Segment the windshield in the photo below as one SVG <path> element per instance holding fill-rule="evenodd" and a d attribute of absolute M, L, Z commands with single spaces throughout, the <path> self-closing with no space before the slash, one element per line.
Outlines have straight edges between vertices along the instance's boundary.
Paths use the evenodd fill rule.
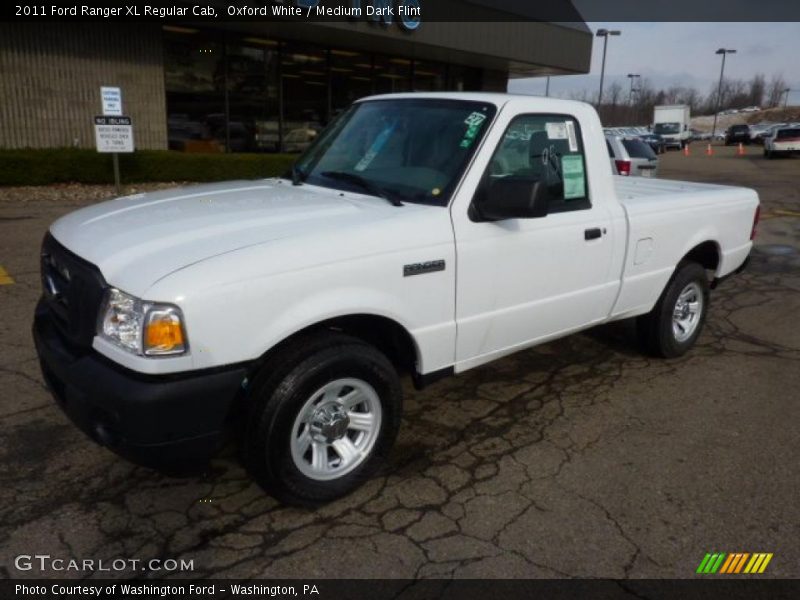
<path fill-rule="evenodd" d="M 496 107 L 491 103 L 421 98 L 415 99 L 378 100 L 355 104 L 328 127 L 298 160 L 294 167 L 296 180 L 331 188 L 385 196 L 396 201 L 446 205 L 468 161 L 484 134 L 496 111 Z"/>
<path fill-rule="evenodd" d="M 680 127 L 679 123 L 676 122 L 672 123 L 656 123 L 654 127 L 654 133 L 661 135 L 666 134 L 675 134 L 680 132 Z"/>

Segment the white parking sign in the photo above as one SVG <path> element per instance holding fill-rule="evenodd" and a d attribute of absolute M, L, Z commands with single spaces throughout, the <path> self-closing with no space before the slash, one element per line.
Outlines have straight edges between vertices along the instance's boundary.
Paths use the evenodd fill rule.
<path fill-rule="evenodd" d="M 97 151 L 103 153 L 130 153 L 134 151 L 134 147 L 132 127 L 132 121 L 130 117 L 124 116 L 115 117 L 101 116 L 94 117 L 96 143 Z"/>
<path fill-rule="evenodd" d="M 100 88 L 101 92 L 102 110 L 103 115 L 108 116 L 122 116 L 122 109 L 121 88 L 117 87 L 108 87 L 104 86 Z"/>

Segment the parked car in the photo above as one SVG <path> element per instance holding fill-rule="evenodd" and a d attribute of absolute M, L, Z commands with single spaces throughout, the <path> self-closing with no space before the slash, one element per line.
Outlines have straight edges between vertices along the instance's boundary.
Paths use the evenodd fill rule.
<path fill-rule="evenodd" d="M 775 129 L 768 137 L 764 139 L 764 156 L 771 159 L 780 156 L 789 156 L 800 153 L 800 126 L 794 126 L 792 127 L 783 127 Z"/>
<path fill-rule="evenodd" d="M 766 131 L 770 124 L 761 123 L 757 124 L 750 124 L 750 137 L 751 143 L 756 143 L 759 135 Z"/>
<path fill-rule="evenodd" d="M 767 126 L 758 132 L 757 132 L 755 136 L 751 136 L 752 141 L 758 144 L 763 145 L 766 138 L 770 136 L 778 129 L 788 125 L 785 123 L 778 123 L 776 124 L 772 124 Z"/>
<path fill-rule="evenodd" d="M 752 246 L 760 201 L 754 190 L 726 186 L 613 177 L 599 119 L 591 105 L 552 98 L 477 93 L 393 94 L 359 100 L 320 134 L 284 177 L 202 185 L 134 195 L 92 205 L 64 216 L 49 227 L 41 251 L 43 293 L 34 313 L 33 336 L 44 378 L 59 406 L 90 438 L 139 463 L 160 466 L 208 458 L 228 439 L 236 441 L 248 473 L 279 500 L 309 506 L 342 496 L 365 482 L 387 457 L 400 425 L 402 408 L 401 373 L 408 373 L 418 387 L 535 345 L 607 322 L 635 318 L 644 350 L 662 358 L 682 356 L 695 344 L 709 311 L 710 287 L 743 268 Z"/>
<path fill-rule="evenodd" d="M 647 133 L 638 133 L 637 137 L 647 144 L 648 144 L 655 154 L 663 154 L 666 150 L 666 143 L 662 136 L 649 132 Z"/>
<path fill-rule="evenodd" d="M 615 135 L 606 135 L 606 143 L 612 169 L 615 175 L 630 176 L 657 177 L 658 159 L 655 153 L 647 143 L 636 137 L 630 137 Z"/>
<path fill-rule="evenodd" d="M 282 151 L 286 153 L 297 153 L 305 151 L 316 137 L 318 133 L 315 129 L 304 127 L 289 131 L 284 138 Z"/>
<path fill-rule="evenodd" d="M 741 143 L 749 145 L 751 142 L 749 125 L 745 124 L 737 124 L 731 126 L 726 130 L 724 142 L 726 146 L 734 144 L 733 145 Z"/>

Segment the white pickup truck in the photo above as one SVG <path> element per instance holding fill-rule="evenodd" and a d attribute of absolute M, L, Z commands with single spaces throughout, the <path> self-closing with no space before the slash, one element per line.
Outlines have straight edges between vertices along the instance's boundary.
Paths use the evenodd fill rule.
<path fill-rule="evenodd" d="M 358 101 L 319 136 L 284 178 L 214 184 L 124 197 L 73 212 L 55 222 L 44 238 L 41 263 L 44 292 L 35 314 L 34 336 L 46 382 L 64 411 L 93 439 L 142 464 L 159 465 L 210 457 L 233 432 L 248 470 L 262 486 L 284 502 L 312 505 L 343 495 L 363 482 L 386 459 L 402 417 L 400 374 L 409 374 L 418 386 L 553 339 L 606 322 L 635 317 L 645 350 L 667 358 L 684 354 L 697 340 L 709 307 L 709 290 L 718 280 L 743 268 L 751 248 L 760 205 L 755 191 L 735 187 L 612 177 L 602 127 L 594 110 L 584 103 L 502 94 L 446 93 L 379 96 Z"/>

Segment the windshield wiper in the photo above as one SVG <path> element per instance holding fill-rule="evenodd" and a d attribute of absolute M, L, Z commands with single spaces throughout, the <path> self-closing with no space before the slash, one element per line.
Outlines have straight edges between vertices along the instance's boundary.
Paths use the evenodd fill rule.
<path fill-rule="evenodd" d="M 356 174 L 342 171 L 326 171 L 321 173 L 326 178 L 344 181 L 356 184 L 371 195 L 379 197 L 386 200 L 394 206 L 404 206 L 400 200 L 389 195 L 384 189 L 367 179 Z"/>

